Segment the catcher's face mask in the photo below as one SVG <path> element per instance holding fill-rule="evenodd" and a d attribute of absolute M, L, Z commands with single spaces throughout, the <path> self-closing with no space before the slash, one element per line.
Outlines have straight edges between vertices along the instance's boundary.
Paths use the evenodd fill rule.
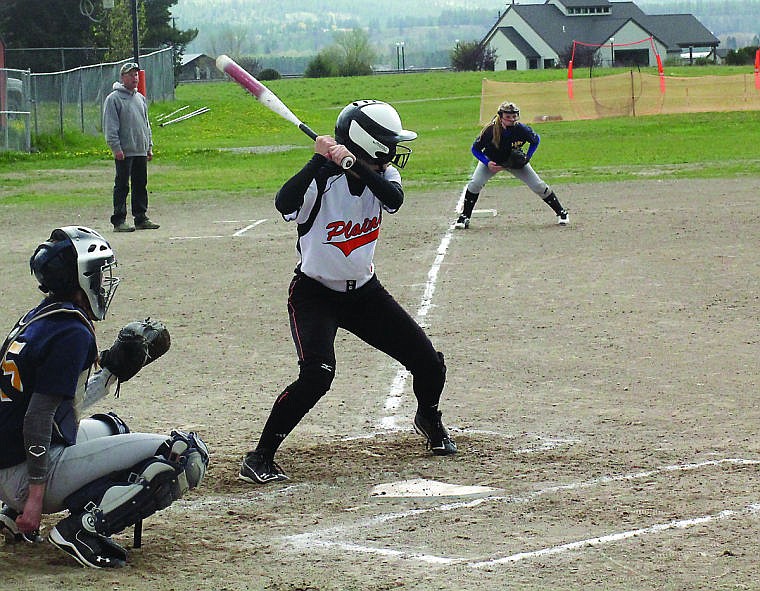
<path fill-rule="evenodd" d="M 120 279 L 114 275 L 114 270 L 117 265 L 115 261 L 104 263 L 100 268 L 89 274 L 89 280 L 90 286 L 85 291 L 88 297 L 93 313 L 98 320 L 103 320 L 109 307 L 118 286 Z"/>
<path fill-rule="evenodd" d="M 519 120 L 520 114 L 519 110 L 511 110 L 509 111 L 500 111 L 499 114 L 500 118 L 505 122 L 513 124 Z"/>
<path fill-rule="evenodd" d="M 114 274 L 114 270 L 117 264 L 115 255 L 109 244 L 100 234 L 86 227 L 69 226 L 61 229 L 70 237 L 77 253 L 77 267 L 79 284 L 87 297 L 94 316 L 96 320 L 103 320 L 120 280 Z"/>

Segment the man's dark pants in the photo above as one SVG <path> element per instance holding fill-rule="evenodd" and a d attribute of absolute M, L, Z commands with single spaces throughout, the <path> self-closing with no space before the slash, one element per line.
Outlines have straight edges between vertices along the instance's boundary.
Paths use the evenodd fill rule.
<path fill-rule="evenodd" d="M 144 221 L 147 217 L 148 200 L 147 183 L 147 156 L 133 156 L 120 160 L 115 160 L 115 166 L 116 172 L 113 193 L 113 214 L 111 218 L 111 223 L 116 226 L 126 221 L 127 211 L 126 199 L 129 193 L 131 183 L 131 211 L 136 223 Z"/>

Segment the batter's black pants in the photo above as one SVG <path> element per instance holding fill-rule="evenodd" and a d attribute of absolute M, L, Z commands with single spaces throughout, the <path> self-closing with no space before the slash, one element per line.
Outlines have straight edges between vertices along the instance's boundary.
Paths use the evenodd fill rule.
<path fill-rule="evenodd" d="M 437 406 L 444 386 L 446 369 L 442 354 L 437 352 L 422 328 L 395 300 L 375 276 L 361 288 L 344 292 L 335 292 L 298 271 L 290 284 L 288 307 L 291 331 L 299 361 L 299 377 L 281 393 L 275 402 L 260 439 L 258 449 L 276 450 L 281 442 L 329 389 L 335 373 L 336 358 L 334 344 L 338 328 L 342 328 L 401 363 L 413 376 L 413 389 L 419 408 L 428 409 Z"/>

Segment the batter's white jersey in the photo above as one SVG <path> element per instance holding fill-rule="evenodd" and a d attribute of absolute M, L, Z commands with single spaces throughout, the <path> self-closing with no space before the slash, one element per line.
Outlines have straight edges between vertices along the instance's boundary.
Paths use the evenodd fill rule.
<path fill-rule="evenodd" d="M 296 221 L 299 225 L 298 250 L 301 258 L 300 271 L 334 291 L 345 291 L 360 287 L 370 280 L 374 273 L 374 252 L 381 225 L 383 208 L 390 213 L 396 212 L 385 207 L 367 187 L 359 197 L 351 194 L 345 174 L 341 173 L 328 178 L 324 191 L 320 198 L 316 180 L 312 181 L 304 196 L 304 203 L 298 211 L 282 217 L 288 221 Z M 388 166 L 382 175 L 387 180 L 401 184 L 401 175 L 395 167 Z"/>

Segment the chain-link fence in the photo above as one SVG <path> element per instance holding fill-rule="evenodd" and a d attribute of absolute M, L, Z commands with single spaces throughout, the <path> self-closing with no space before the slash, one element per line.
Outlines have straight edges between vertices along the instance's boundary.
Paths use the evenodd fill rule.
<path fill-rule="evenodd" d="M 0 105 L 7 107 L 0 110 L 0 150 L 31 150 L 31 136 L 43 134 L 63 134 L 68 131 L 77 131 L 87 134 L 96 135 L 102 133 L 102 112 L 104 99 L 112 91 L 113 83 L 120 81 L 119 70 L 122 64 L 132 60 L 124 60 L 116 63 L 105 63 L 59 72 L 38 74 L 20 70 L 0 69 L 0 98 L 6 97 Z M 140 57 L 140 66 L 145 72 L 145 87 L 148 102 L 174 100 L 174 63 L 173 48 L 169 47 Z M 26 144 L 20 143 L 21 129 L 25 124 Z M 18 109 L 8 109 L 15 105 Z M 14 93 L 11 101 L 11 89 Z"/>
<path fill-rule="evenodd" d="M 28 108 L 29 104 L 28 100 L 30 84 L 30 72 L 22 70 L 0 69 L 0 150 L 30 151 L 31 147 L 30 112 Z"/>

